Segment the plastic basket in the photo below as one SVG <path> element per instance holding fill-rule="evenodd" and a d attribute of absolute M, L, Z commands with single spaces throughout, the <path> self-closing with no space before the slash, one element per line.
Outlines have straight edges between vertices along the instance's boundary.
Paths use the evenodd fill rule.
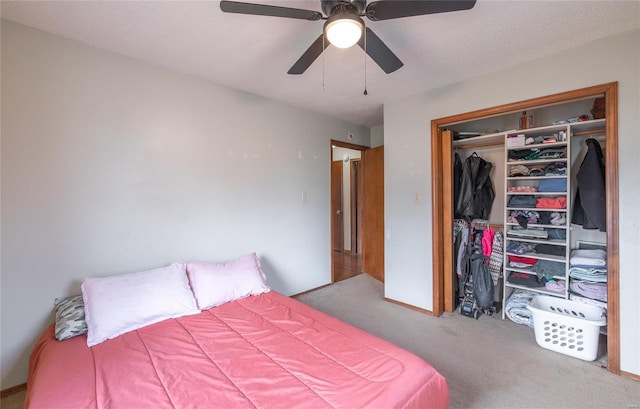
<path fill-rule="evenodd" d="M 527 302 L 527 307 L 532 313 L 536 341 L 541 347 L 587 361 L 592 361 L 597 358 L 600 327 L 606 325 L 606 311 L 600 307 L 549 296 L 537 295 Z"/>

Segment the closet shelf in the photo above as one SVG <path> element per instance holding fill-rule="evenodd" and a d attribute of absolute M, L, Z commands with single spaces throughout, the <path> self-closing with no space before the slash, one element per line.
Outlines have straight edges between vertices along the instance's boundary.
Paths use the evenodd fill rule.
<path fill-rule="evenodd" d="M 538 239 L 519 237 L 511 235 L 507 235 L 505 239 L 535 244 L 547 244 L 561 246 L 567 246 L 566 240 L 556 239 Z M 540 254 L 539 252 L 535 254 Z"/>
<path fill-rule="evenodd" d="M 542 260 L 558 262 L 566 263 L 566 257 L 560 256 L 551 255 L 539 253 L 527 253 L 519 255 L 514 253 L 504 252 L 508 256 L 523 257 L 535 259 Z"/>
<path fill-rule="evenodd" d="M 451 143 L 454 149 L 469 149 L 477 147 L 491 146 L 496 145 L 504 145 L 505 137 L 505 132 L 516 132 L 513 130 L 508 131 L 488 134 L 462 139 L 455 140 Z"/>
<path fill-rule="evenodd" d="M 513 284 L 506 281 L 505 282 L 505 287 L 507 287 L 526 290 L 529 291 L 535 291 L 535 292 L 553 296 L 565 298 L 565 293 L 563 292 L 559 292 L 551 291 L 547 289 L 544 287 L 528 287 L 526 286 Z"/>
<path fill-rule="evenodd" d="M 511 207 L 507 207 L 506 210 L 509 211 L 521 210 L 522 211 L 535 211 L 539 212 L 540 211 L 561 212 L 567 212 L 566 208 L 562 209 L 548 208 L 531 208 Z"/>
<path fill-rule="evenodd" d="M 507 192 L 507 195 L 543 195 L 560 196 L 567 195 L 567 192 Z"/>
<path fill-rule="evenodd" d="M 543 164 L 552 163 L 563 162 L 567 162 L 567 158 L 552 158 L 550 159 L 544 159 L 522 160 L 515 160 L 509 161 L 508 160 L 507 165 L 522 165 Z"/>
<path fill-rule="evenodd" d="M 566 146 L 568 142 L 564 141 L 560 141 L 556 142 L 541 143 L 531 144 L 526 144 L 520 147 L 509 147 L 508 150 L 514 150 L 535 149 L 542 149 L 550 147 Z"/>
<path fill-rule="evenodd" d="M 602 118 L 603 119 L 596 119 L 587 121 L 579 122 L 568 124 L 564 124 L 564 126 L 571 125 L 571 128 L 574 133 L 578 133 L 584 134 L 588 132 L 598 133 L 602 132 L 605 127 L 606 119 Z"/>
<path fill-rule="evenodd" d="M 534 271 L 530 269 L 522 268 L 511 267 L 507 267 L 506 266 L 505 271 L 516 272 L 524 273 L 533 275 L 537 275 L 538 274 Z M 554 279 L 559 280 L 566 281 L 566 278 L 563 276 L 553 276 Z"/>
<path fill-rule="evenodd" d="M 534 224 L 528 223 L 528 227 L 532 227 L 549 228 L 563 229 L 567 229 L 567 225 L 562 225 L 542 224 Z M 517 223 L 511 223 L 507 222 L 506 225 L 509 226 L 519 226 L 519 224 Z"/>
<path fill-rule="evenodd" d="M 549 179 L 558 178 L 565 179 L 568 177 L 565 175 L 545 175 L 543 176 L 521 176 L 509 177 L 505 178 L 509 181 L 526 180 L 534 180 Z"/>

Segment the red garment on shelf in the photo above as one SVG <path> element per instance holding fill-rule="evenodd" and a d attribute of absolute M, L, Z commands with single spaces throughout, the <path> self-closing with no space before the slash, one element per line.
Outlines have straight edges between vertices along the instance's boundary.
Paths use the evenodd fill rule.
<path fill-rule="evenodd" d="M 538 260 L 533 258 L 517 256 L 513 255 L 509 255 L 509 261 L 512 262 L 516 262 L 530 265 L 534 265 Z"/>
<path fill-rule="evenodd" d="M 536 208 L 562 209 L 566 208 L 567 204 L 567 199 L 563 197 L 544 197 L 537 199 Z"/>

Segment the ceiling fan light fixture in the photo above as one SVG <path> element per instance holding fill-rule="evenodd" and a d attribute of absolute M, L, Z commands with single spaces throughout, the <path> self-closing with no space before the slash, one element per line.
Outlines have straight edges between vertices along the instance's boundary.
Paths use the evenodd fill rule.
<path fill-rule="evenodd" d="M 361 38 L 364 27 L 364 23 L 360 17 L 351 13 L 345 12 L 334 13 L 331 17 L 330 16 L 327 20 L 324 27 L 327 38 L 331 44 L 338 48 L 348 48 L 356 44 Z"/>

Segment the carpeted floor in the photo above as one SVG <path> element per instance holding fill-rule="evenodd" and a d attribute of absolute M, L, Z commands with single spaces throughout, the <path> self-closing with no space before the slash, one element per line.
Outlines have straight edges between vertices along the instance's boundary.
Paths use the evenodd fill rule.
<path fill-rule="evenodd" d="M 24 405 L 24 401 L 25 397 L 26 389 L 20 391 L 0 399 L 0 409 L 22 409 Z"/>
<path fill-rule="evenodd" d="M 298 300 L 326 313 L 383 338 L 420 356 L 429 362 L 447 378 L 451 394 L 450 408 L 638 408 L 640 404 L 640 382 L 611 374 L 596 363 L 587 362 L 541 348 L 536 344 L 533 329 L 501 319 L 500 315 L 482 316 L 476 320 L 456 314 L 446 314 L 437 318 L 383 300 L 383 284 L 364 273 L 355 277 L 300 296 Z"/>

